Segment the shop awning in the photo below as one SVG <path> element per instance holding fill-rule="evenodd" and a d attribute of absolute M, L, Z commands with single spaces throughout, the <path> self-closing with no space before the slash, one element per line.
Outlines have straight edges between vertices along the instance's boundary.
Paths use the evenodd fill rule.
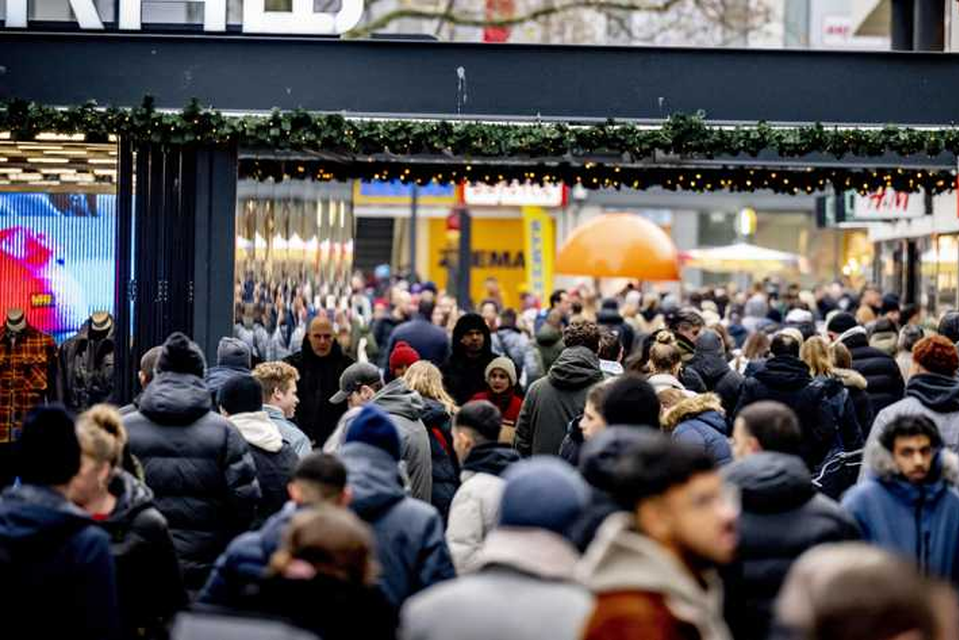
<path fill-rule="evenodd" d="M 745 271 L 766 273 L 790 269 L 800 269 L 802 261 L 798 255 L 746 243 L 737 243 L 729 245 L 713 247 L 699 248 L 683 252 L 679 255 L 683 266 L 701 269 L 707 271 L 725 273 Z"/>
<path fill-rule="evenodd" d="M 677 250 L 671 238 L 661 227 L 641 217 L 631 214 L 605 214 L 591 220 L 581 226 L 573 233 L 560 250 L 556 263 L 556 271 L 564 274 L 600 277 L 624 277 L 645 280 L 679 280 L 679 266 Z"/>

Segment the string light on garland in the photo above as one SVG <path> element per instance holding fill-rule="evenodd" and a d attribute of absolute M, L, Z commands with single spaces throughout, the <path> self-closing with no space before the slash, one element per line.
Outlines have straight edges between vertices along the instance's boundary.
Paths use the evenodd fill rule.
<path fill-rule="evenodd" d="M 158 112 L 151 97 L 133 109 L 101 108 L 93 102 L 63 110 L 20 100 L 0 101 L 0 131 L 9 131 L 12 140 L 32 139 L 40 132 L 83 134 L 88 142 L 104 142 L 117 135 L 133 141 L 170 145 L 234 145 L 246 149 L 322 152 L 343 158 L 319 171 L 313 169 L 292 172 L 298 177 L 322 176 L 329 180 L 387 179 L 398 171 L 400 179 L 419 183 L 498 179 L 551 183 L 581 184 L 590 187 L 633 185 L 644 188 L 657 186 L 669 189 L 750 191 L 764 187 L 780 193 L 817 192 L 831 187 L 870 190 L 888 188 L 936 193 L 955 189 L 955 175 L 949 171 L 801 167 L 804 155 L 819 154 L 838 159 L 851 156 L 861 159 L 891 154 L 931 158 L 959 152 L 959 128 L 923 129 L 890 126 L 873 129 L 828 128 L 820 124 L 798 127 L 774 127 L 766 123 L 731 128 L 711 126 L 702 114 L 671 116 L 658 127 L 612 122 L 589 126 L 573 126 L 561 123 L 511 124 L 472 122 L 386 120 L 349 120 L 340 115 L 314 114 L 301 110 L 257 116 L 228 116 L 193 101 L 178 113 Z M 796 169 L 760 169 L 731 166 L 695 167 L 696 160 L 755 155 L 770 151 L 782 158 L 796 158 Z M 255 163 L 241 161 L 241 175 L 285 180 L 286 172 L 277 170 L 278 161 L 262 158 Z M 650 166 L 659 154 L 681 158 L 694 167 Z M 443 156 L 443 163 L 420 163 L 421 158 Z M 522 159 L 523 166 L 511 165 L 505 158 Z M 610 165 L 596 157 L 610 158 Z"/>

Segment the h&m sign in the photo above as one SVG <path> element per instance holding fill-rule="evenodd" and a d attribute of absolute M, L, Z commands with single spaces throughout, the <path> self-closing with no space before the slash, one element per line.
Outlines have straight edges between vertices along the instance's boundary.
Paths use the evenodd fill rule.
<path fill-rule="evenodd" d="M 314 35 L 331 35 L 345 33 L 357 25 L 362 17 L 365 0 L 343 0 L 340 10 L 335 13 L 318 13 L 313 11 L 313 0 L 292 0 L 292 11 L 266 11 L 265 0 L 243 0 L 242 21 L 242 30 L 248 33 Z M 104 26 L 93 0 L 67 0 L 80 28 L 91 30 L 103 30 Z M 227 0 L 202 0 L 204 5 L 204 32 L 226 32 Z M 141 10 L 142 0 L 119 0 L 118 29 L 137 31 L 142 29 Z M 5 26 L 9 28 L 26 28 L 28 24 L 28 0 L 6 0 Z"/>

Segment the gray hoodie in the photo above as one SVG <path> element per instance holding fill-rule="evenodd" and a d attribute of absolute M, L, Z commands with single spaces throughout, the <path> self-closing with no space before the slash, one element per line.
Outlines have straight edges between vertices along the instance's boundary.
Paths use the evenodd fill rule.
<path fill-rule="evenodd" d="M 432 492 L 432 457 L 428 433 L 420 417 L 427 407 L 419 393 L 410 389 L 404 379 L 398 378 L 391 382 L 373 396 L 371 402 L 389 415 L 401 436 L 403 470 L 409 477 L 412 496 L 430 504 Z M 359 412 L 359 408 L 355 407 L 344 414 L 333 433 L 324 445 L 323 450 L 328 453 L 336 453 L 342 447 L 347 430 Z"/>
<path fill-rule="evenodd" d="M 594 593 L 600 595 L 605 592 L 636 591 L 656 593 L 664 595 L 666 605 L 675 618 L 696 627 L 702 640 L 733 640 L 723 618 L 722 585 L 716 573 L 705 573 L 706 588 L 701 587 L 687 569 L 653 540 L 633 530 L 634 516 L 628 513 L 614 513 L 604 522 L 577 569 L 577 578 Z"/>

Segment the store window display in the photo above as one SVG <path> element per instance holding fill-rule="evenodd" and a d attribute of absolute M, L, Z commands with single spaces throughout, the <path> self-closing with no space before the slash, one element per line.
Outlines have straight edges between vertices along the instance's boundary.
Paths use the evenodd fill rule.
<path fill-rule="evenodd" d="M 97 311 L 92 314 L 81 327 L 78 333 L 60 346 L 58 358 L 58 379 L 57 390 L 58 398 L 70 412 L 79 413 L 98 403 L 105 402 L 115 402 L 114 392 L 115 382 L 114 378 L 115 324 L 111 315 L 105 311 Z"/>
<path fill-rule="evenodd" d="M 9 484 L 13 478 L 13 446 L 19 439 L 25 415 L 33 408 L 55 399 L 55 389 L 57 358 L 56 345 L 52 337 L 33 327 L 28 321 L 22 308 L 12 307 L 6 311 L 5 323 L 0 331 L 0 487 Z"/>

